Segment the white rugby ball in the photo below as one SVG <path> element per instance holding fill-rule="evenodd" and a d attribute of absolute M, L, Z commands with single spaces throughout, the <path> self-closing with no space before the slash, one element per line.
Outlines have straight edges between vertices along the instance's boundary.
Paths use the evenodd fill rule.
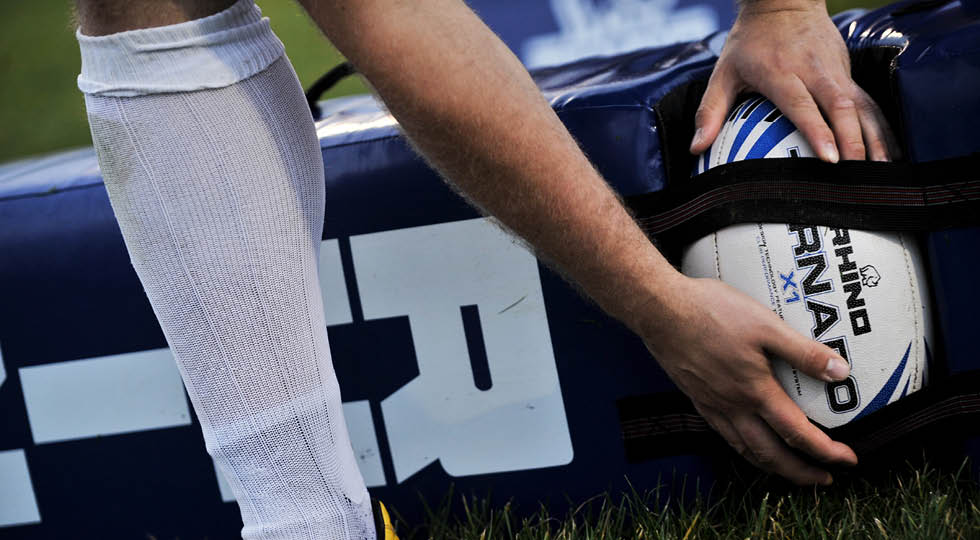
<path fill-rule="evenodd" d="M 759 223 L 727 227 L 694 242 L 683 253 L 682 270 L 687 276 L 718 278 L 770 307 L 795 330 L 836 350 L 852 365 L 849 379 L 833 384 L 810 378 L 779 359 L 772 360 L 775 374 L 786 391 L 812 420 L 830 429 L 864 416 L 921 388 L 926 382 L 932 327 L 928 286 L 922 258 L 913 236 L 899 233 L 861 231 L 800 224 Z M 767 100 L 758 96 L 741 103 L 731 114 L 712 147 L 699 158 L 695 175 L 724 163 L 746 159 L 780 157 L 815 157 L 815 153 L 795 127 Z"/>

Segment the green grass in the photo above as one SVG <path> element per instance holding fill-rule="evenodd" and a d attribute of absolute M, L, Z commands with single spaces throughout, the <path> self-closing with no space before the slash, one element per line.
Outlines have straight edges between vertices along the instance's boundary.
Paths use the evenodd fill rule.
<path fill-rule="evenodd" d="M 621 497 L 599 496 L 563 516 L 555 516 L 543 507 L 528 517 L 509 504 L 495 508 L 484 499 L 450 496 L 431 513 L 425 527 L 411 531 L 403 524 L 398 524 L 403 540 L 427 538 L 451 540 L 580 540 L 645 539 L 818 539 L 822 540 L 867 539 L 915 540 L 980 538 L 980 494 L 977 484 L 967 479 L 966 463 L 957 471 L 941 472 L 928 466 L 910 466 L 884 481 L 849 479 L 827 489 L 773 489 L 771 484 L 758 481 L 747 486 L 733 486 L 709 503 L 701 498 L 686 506 L 675 504 L 656 492 L 634 493 Z M 450 498 L 460 511 L 450 513 Z"/>
<path fill-rule="evenodd" d="M 4 4 L 4 16 L 0 21 L 0 116 L 3 128 L 0 132 L 0 161 L 67 148 L 91 145 L 83 98 L 75 83 L 80 67 L 80 56 L 74 34 L 70 0 L 38 0 L 29 2 L 8 2 Z M 330 68 L 344 59 L 329 43 L 295 2 L 284 0 L 258 0 L 258 4 L 270 18 L 273 28 L 285 43 L 287 52 L 305 89 Z M 366 88 L 358 78 L 352 77 L 340 83 L 325 98 L 365 92 Z"/>
<path fill-rule="evenodd" d="M 69 1 L 63 0 L 40 0 L 35 2 L 5 2 L 0 30 L 0 120 L 0 163 L 13 157 L 90 144 L 90 140 L 82 96 L 75 85 L 80 61 L 77 43 L 70 27 Z"/>
<path fill-rule="evenodd" d="M 667 490 L 599 495 L 574 507 L 564 515 L 555 515 L 545 507 L 519 508 L 510 503 L 494 504 L 487 498 L 454 495 L 452 488 L 443 500 L 428 508 L 428 517 L 421 523 L 407 523 L 400 518 L 397 507 L 390 507 L 401 540 L 741 540 L 745 539 L 810 540 L 980 540 L 980 484 L 970 477 L 969 461 L 964 460 L 958 468 L 939 470 L 919 459 L 893 470 L 887 464 L 865 473 L 838 476 L 838 483 L 826 488 L 795 488 L 771 477 L 763 477 L 742 462 L 733 463 L 729 487 L 706 498 L 685 496 L 683 491 L 671 500 Z M 146 533 L 146 540 L 171 540 Z"/>

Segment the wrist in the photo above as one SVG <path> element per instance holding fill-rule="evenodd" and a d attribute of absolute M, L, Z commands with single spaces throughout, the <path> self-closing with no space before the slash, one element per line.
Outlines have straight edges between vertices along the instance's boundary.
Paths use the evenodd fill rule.
<path fill-rule="evenodd" d="M 606 302 L 601 302 L 603 309 L 618 319 L 633 332 L 646 339 L 657 334 L 658 330 L 663 327 L 665 318 L 670 317 L 679 292 L 688 278 L 682 274 L 670 264 L 650 245 L 652 253 L 650 257 L 639 257 L 646 262 L 633 267 L 640 272 L 629 278 L 630 283 L 608 288 L 614 295 Z"/>

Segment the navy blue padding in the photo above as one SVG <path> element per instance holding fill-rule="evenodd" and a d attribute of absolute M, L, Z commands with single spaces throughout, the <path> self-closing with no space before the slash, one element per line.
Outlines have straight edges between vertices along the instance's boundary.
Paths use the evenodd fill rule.
<path fill-rule="evenodd" d="M 966 155 L 980 151 L 980 137 L 976 134 L 980 121 L 980 99 L 975 98 L 980 83 L 980 13 L 966 8 L 963 2 L 953 1 L 936 7 L 920 2 L 906 1 L 881 8 L 845 27 L 848 46 L 852 49 L 887 46 L 902 50 L 893 63 L 894 87 L 899 97 L 901 127 L 906 139 L 905 151 L 909 159 L 920 162 Z M 970 321 L 976 321 L 976 306 L 980 304 L 980 287 L 968 279 L 969 269 L 977 267 L 980 242 L 980 227 L 929 233 L 926 238 L 933 288 L 946 367 L 951 374 L 977 368 L 980 357 L 980 343 L 971 338 Z"/>
<path fill-rule="evenodd" d="M 233 537 L 240 526 L 236 505 L 222 503 L 196 418 L 192 426 L 34 446 L 17 369 L 35 365 L 164 347 L 165 341 L 130 263 L 90 149 L 0 167 L 0 344 L 7 377 L 0 389 L 0 445 L 5 449 L 25 448 L 43 523 L 9 530 L 37 537 L 68 537 L 80 530 L 108 531 L 131 536 Z M 371 401 L 389 485 L 371 490 L 414 521 L 423 513 L 416 493 L 436 501 L 453 482 L 459 492 L 486 494 L 491 488 L 499 501 L 512 497 L 530 512 L 544 499 L 560 514 L 569 499 L 577 502 L 607 488 L 649 488 L 661 480 L 677 488 L 681 478 L 700 476 L 705 489 L 716 475 L 707 454 L 676 456 L 628 464 L 618 422 L 617 399 L 675 389 L 638 339 L 578 295 L 557 275 L 540 267 L 548 321 L 574 452 L 574 459 L 568 466 L 452 479 L 437 462 L 400 484 L 395 484 L 377 403 L 418 373 L 407 317 L 364 321 L 357 295 L 350 297 L 354 322 L 329 328 L 332 350 L 345 401 Z M 655 106 L 668 92 L 686 83 L 707 79 L 725 35 L 720 33 L 705 40 L 540 70 L 533 74 L 558 115 L 612 186 L 625 196 L 663 189 L 665 160 Z M 980 122 L 980 23 L 956 1 L 917 12 L 915 2 L 902 2 L 864 15 L 852 12 L 836 17 L 852 50 L 886 46 L 902 50 L 893 66 L 899 119 L 908 155 L 917 162 L 980 151 L 974 129 Z M 353 290 L 349 237 L 353 235 L 468 219 L 478 216 L 408 146 L 386 114 L 368 96 L 325 101 L 318 130 L 326 172 L 327 202 L 324 239 L 338 239 L 349 290 Z M 974 336 L 980 293 L 971 269 L 977 268 L 980 233 L 977 229 L 932 233 L 927 244 L 941 338 L 937 348 L 952 373 L 978 368 L 980 356 Z M 487 6 L 482 14 L 489 18 L 506 15 Z M 380 361 L 390 362 L 387 370 L 372 369 Z"/>
<path fill-rule="evenodd" d="M 669 43 L 662 30 L 650 27 L 648 36 L 624 35 L 629 32 L 642 31 L 635 26 L 630 27 L 630 17 L 637 14 L 652 16 L 660 12 L 665 25 L 674 25 L 675 32 L 667 32 L 678 41 L 694 39 L 700 35 L 684 35 L 687 31 L 676 27 L 689 23 L 682 17 L 679 22 L 668 18 L 674 14 L 681 13 L 688 8 L 699 8 L 713 14 L 718 29 L 727 28 L 735 21 L 735 3 L 727 0 L 678 0 L 671 2 L 623 0 L 466 0 L 468 4 L 480 17 L 522 60 L 527 61 L 527 46 L 531 38 L 562 33 L 566 35 L 580 35 L 586 39 L 600 33 L 608 35 L 612 44 L 625 42 L 663 45 Z M 556 11 L 564 8 L 566 21 L 559 20 L 562 16 Z"/>

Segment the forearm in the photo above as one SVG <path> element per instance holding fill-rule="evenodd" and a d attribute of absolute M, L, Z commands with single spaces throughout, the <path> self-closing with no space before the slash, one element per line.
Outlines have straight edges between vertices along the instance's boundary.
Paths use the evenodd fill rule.
<path fill-rule="evenodd" d="M 534 246 L 538 254 L 554 263 L 606 310 L 638 331 L 645 325 L 676 271 L 660 256 L 571 138 L 518 60 L 460 0 L 414 2 L 333 2 L 304 0 L 305 7 L 329 37 L 375 88 L 408 136 L 432 164 L 472 200 Z"/>

